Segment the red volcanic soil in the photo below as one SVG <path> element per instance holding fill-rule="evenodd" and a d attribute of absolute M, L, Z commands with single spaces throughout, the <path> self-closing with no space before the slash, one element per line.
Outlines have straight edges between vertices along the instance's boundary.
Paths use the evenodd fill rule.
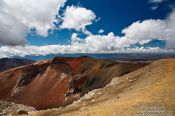
<path fill-rule="evenodd" d="M 57 57 L 52 60 L 41 61 L 28 65 L 16 68 L 11 69 L 0 73 L 0 100 L 11 101 L 22 104 L 34 107 L 38 110 L 51 108 L 56 107 L 65 106 L 80 98 L 82 96 L 89 91 L 98 88 L 103 87 L 111 81 L 113 77 L 121 76 L 125 74 L 138 69 L 148 64 L 145 63 L 116 62 L 109 60 L 99 60 L 88 57 L 70 58 L 66 57 Z"/>

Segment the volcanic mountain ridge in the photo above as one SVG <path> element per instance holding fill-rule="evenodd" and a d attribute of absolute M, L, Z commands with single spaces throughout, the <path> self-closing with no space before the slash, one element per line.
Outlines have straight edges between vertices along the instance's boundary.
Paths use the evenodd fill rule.
<path fill-rule="evenodd" d="M 175 59 L 163 59 L 152 62 L 151 64 L 130 73 L 119 77 L 113 78 L 110 84 L 102 88 L 96 89 L 90 92 L 73 103 L 72 104 L 62 108 L 56 108 L 40 111 L 35 112 L 30 112 L 28 116 L 175 116 L 175 89 L 174 85 L 175 79 Z"/>
<path fill-rule="evenodd" d="M 83 96 L 90 91 L 95 89 L 104 87 L 111 82 L 114 77 L 119 77 L 129 73 L 147 65 L 149 63 L 131 62 L 117 62 L 110 60 L 96 59 L 84 56 L 84 57 L 73 58 L 69 57 L 56 57 L 52 60 L 47 60 L 35 62 L 35 63 L 15 68 L 7 70 L 0 72 L 0 86 L 1 84 L 0 93 L 0 100 L 7 101 L 34 107 L 35 109 L 40 110 L 51 108 L 56 108 L 68 105 Z"/>

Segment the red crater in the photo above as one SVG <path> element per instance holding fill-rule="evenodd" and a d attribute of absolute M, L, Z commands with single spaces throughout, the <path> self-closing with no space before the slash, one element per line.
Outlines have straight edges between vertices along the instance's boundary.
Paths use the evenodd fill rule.
<path fill-rule="evenodd" d="M 117 63 L 113 61 L 109 60 L 98 60 L 93 58 L 87 57 L 70 58 L 66 57 L 57 57 L 52 60 L 41 61 L 28 65 L 11 69 L 0 73 L 0 100 L 11 101 L 22 104 L 34 107 L 38 110 L 51 108 L 65 106 L 80 98 L 82 96 L 89 91 L 97 88 L 102 87 L 109 83 L 113 79 L 111 78 L 119 76 L 135 70 L 148 64 L 140 63 Z"/>

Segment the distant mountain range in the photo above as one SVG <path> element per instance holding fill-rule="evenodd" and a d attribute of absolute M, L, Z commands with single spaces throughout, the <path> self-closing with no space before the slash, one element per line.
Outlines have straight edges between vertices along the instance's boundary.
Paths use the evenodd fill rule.
<path fill-rule="evenodd" d="M 2 71 L 16 67 L 27 65 L 35 62 L 31 60 L 30 60 L 15 58 L 3 58 L 1 59 L 0 60 L 0 73 Z"/>
<path fill-rule="evenodd" d="M 41 55 L 37 55 L 39 56 L 34 55 L 21 57 L 15 57 L 13 58 L 28 59 L 36 61 L 43 60 L 52 59 L 57 56 L 68 57 L 76 57 L 87 56 L 99 59 L 109 59 L 117 61 L 145 61 L 156 60 L 164 58 L 175 58 L 175 53 L 61 53 L 63 54 L 59 53 L 61 54 L 53 54 L 43 55 L 45 56 Z"/>

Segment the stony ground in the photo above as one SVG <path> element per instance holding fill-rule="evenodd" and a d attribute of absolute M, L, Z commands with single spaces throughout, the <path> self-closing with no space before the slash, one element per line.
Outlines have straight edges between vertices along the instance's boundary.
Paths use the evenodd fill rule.
<path fill-rule="evenodd" d="M 13 102 L 0 101 L 0 116 L 4 116 L 17 115 L 24 115 L 28 114 L 29 111 L 36 111 L 35 108 L 26 106 L 19 104 L 11 103 Z"/>

